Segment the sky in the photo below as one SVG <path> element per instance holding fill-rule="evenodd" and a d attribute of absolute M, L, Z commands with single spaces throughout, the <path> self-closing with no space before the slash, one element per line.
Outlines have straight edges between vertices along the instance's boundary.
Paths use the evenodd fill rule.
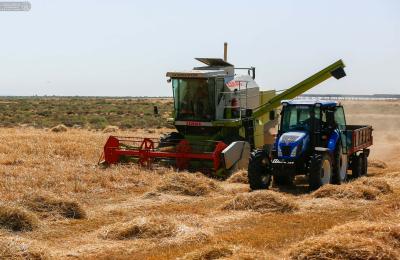
<path fill-rule="evenodd" d="M 343 59 L 346 65 L 347 77 L 340 80 L 331 79 L 307 93 L 368 94 L 382 93 L 389 94 L 400 94 L 400 1 L 394 0 L 301 0 L 228 1 L 154 0 L 139 1 L 129 0 L 30 0 L 32 9 L 28 12 L 0 12 L 0 95 L 125 96 L 172 96 L 171 87 L 165 75 L 167 71 L 184 70 L 200 65 L 193 57 L 223 57 L 223 42 L 229 43 L 228 61 L 239 67 L 252 66 L 256 67 L 257 76 L 256 80 L 262 89 L 286 89 L 339 59 Z"/>

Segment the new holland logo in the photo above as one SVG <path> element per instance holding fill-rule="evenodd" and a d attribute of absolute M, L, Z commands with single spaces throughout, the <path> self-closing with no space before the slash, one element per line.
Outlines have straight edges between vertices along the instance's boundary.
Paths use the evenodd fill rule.
<path fill-rule="evenodd" d="M 295 163 L 292 161 L 282 161 L 278 159 L 275 159 L 271 162 L 274 164 L 286 164 L 291 165 Z"/>

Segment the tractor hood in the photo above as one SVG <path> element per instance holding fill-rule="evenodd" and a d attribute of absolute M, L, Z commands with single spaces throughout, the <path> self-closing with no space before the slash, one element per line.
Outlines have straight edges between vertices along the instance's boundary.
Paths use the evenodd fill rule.
<path fill-rule="evenodd" d="M 307 146 L 309 143 L 309 137 L 308 133 L 301 131 L 294 131 L 292 132 L 287 132 L 281 135 L 277 140 L 276 147 L 278 152 L 278 156 L 279 158 L 288 159 L 293 159 L 298 157 L 305 151 Z"/>

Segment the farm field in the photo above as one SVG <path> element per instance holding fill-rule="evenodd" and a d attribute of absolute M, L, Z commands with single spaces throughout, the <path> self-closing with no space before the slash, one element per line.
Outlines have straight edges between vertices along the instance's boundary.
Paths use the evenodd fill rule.
<path fill-rule="evenodd" d="M 0 107 L 8 106 L 7 117 L 3 115 L 0 133 L 0 259 L 249 259 L 367 259 L 399 259 L 400 252 L 400 101 L 344 101 L 348 124 L 371 124 L 374 128 L 374 144 L 371 151 L 368 176 L 340 186 L 326 186 L 310 194 L 303 184 L 304 180 L 297 178 L 297 187 L 265 191 L 249 192 L 245 171 L 239 172 L 226 181 L 213 180 L 198 174 L 182 172 L 162 168 L 142 169 L 132 165 L 113 166 L 105 169 L 97 166 L 102 147 L 110 134 L 102 131 L 107 125 L 119 126 L 116 135 L 156 137 L 171 131 L 165 121 L 172 106 L 171 100 L 139 101 L 118 99 L 110 101 L 103 99 L 76 99 L 72 103 L 64 100 L 23 99 L 26 109 L 9 102 L 23 102 L 19 100 L 1 99 Z M 46 129 L 61 123 L 67 125 L 68 131 L 54 132 Z M 161 117 L 156 119 L 152 114 L 154 104 L 160 107 Z M 99 121 L 89 119 L 94 113 L 103 118 Z M 71 119 L 79 117 L 79 123 Z M 140 106 L 141 112 L 135 111 Z"/>
<path fill-rule="evenodd" d="M 166 120 L 159 120 L 159 118 L 154 117 L 153 106 L 157 106 L 161 118 L 171 117 L 171 112 L 173 108 L 173 102 L 172 98 L 133 98 L 125 97 L 118 98 L 96 97 L 0 97 L 0 107 L 2 111 L 0 118 L 0 127 L 30 126 L 36 128 L 47 128 L 62 124 L 68 127 L 92 129 L 102 129 L 109 125 L 113 125 L 123 129 L 150 127 L 156 128 L 165 127 L 171 127 Z"/>

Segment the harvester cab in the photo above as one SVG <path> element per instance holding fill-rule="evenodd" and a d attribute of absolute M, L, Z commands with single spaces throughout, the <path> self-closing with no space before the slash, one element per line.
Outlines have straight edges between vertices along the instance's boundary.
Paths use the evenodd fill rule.
<path fill-rule="evenodd" d="M 239 121 L 245 114 L 247 109 L 252 109 L 259 106 L 259 87 L 254 80 L 255 76 L 255 68 L 247 68 L 254 76 L 246 75 L 237 76 L 233 65 L 221 59 L 213 58 L 195 58 L 208 66 L 196 67 L 192 71 L 178 72 L 168 72 L 166 76 L 171 78 L 174 100 L 174 123 L 176 127 L 183 130 L 188 126 L 192 126 L 194 122 L 198 122 L 193 126 L 211 126 L 213 121 Z M 204 127 L 200 129 L 206 130 Z"/>
<path fill-rule="evenodd" d="M 196 60 L 206 65 L 187 71 L 177 71 L 167 72 L 168 80 L 172 85 L 174 108 L 172 121 L 177 131 L 165 135 L 158 140 L 150 138 L 119 137 L 111 136 L 104 147 L 104 162 L 110 164 L 121 162 L 137 161 L 140 165 L 148 166 L 155 162 L 183 170 L 200 171 L 216 177 L 224 178 L 237 169 L 247 169 L 251 150 L 268 145 L 273 145 L 274 138 L 265 138 L 272 135 L 270 128 L 275 125 L 275 114 L 281 100 L 294 98 L 325 80 L 343 71 L 344 63 L 338 61 L 303 81 L 277 95 L 275 90 L 261 91 L 255 80 L 255 67 L 237 68 L 232 64 L 227 62 L 225 47 L 224 59 L 216 58 L 197 58 Z"/>

